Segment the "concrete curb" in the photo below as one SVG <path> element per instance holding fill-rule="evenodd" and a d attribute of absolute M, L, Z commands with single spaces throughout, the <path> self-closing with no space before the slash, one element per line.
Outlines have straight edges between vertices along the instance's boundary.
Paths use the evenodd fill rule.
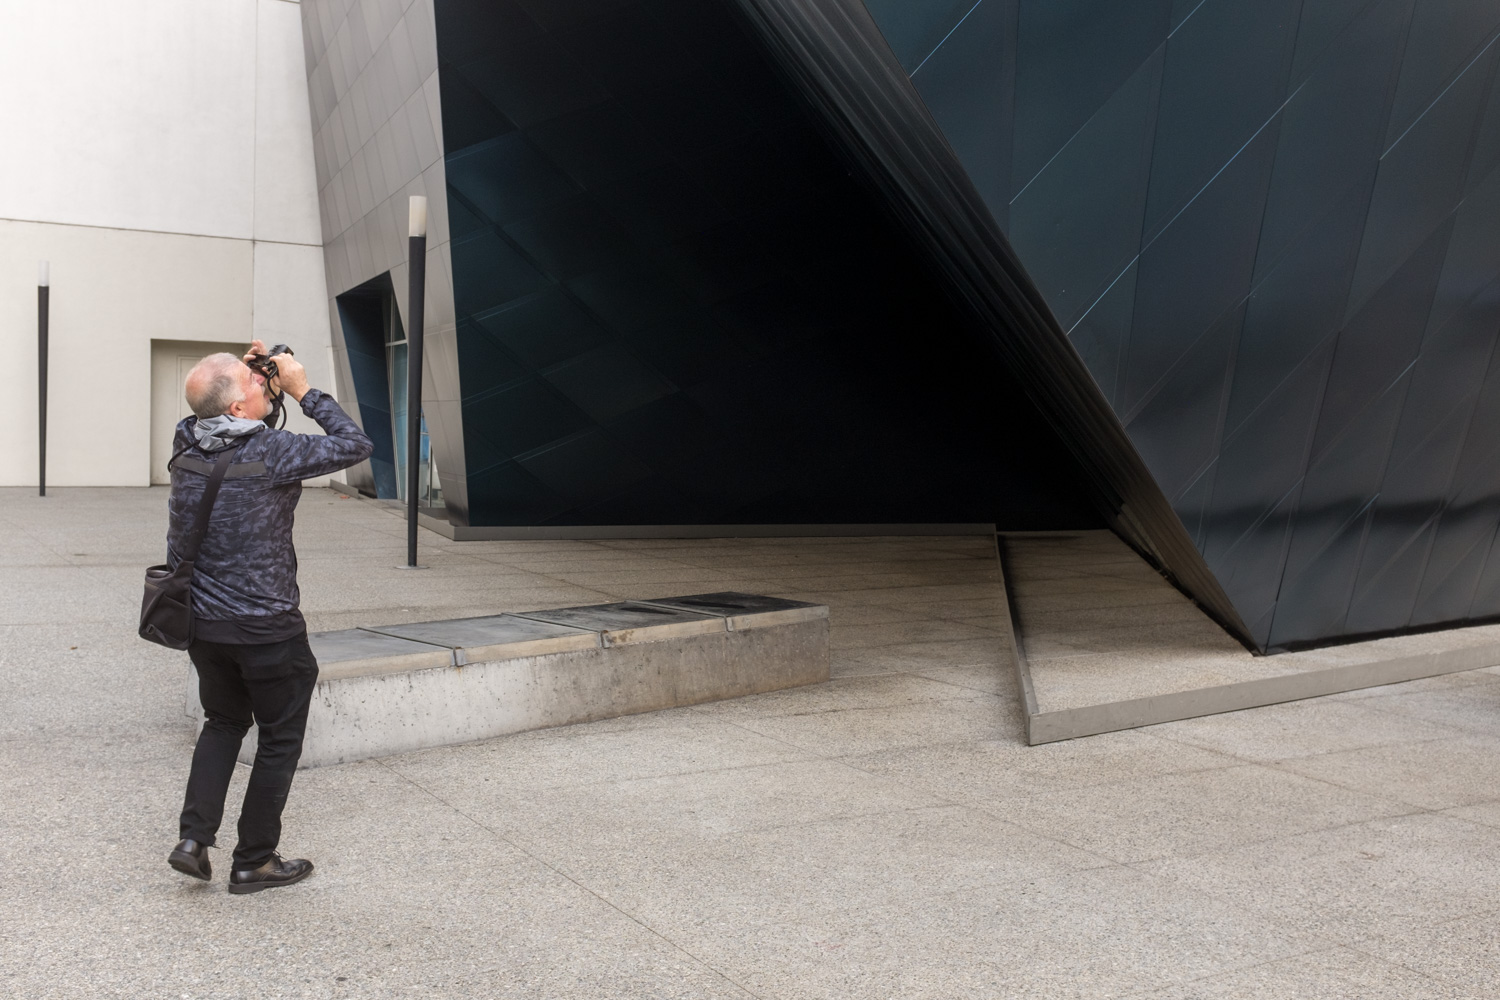
<path fill-rule="evenodd" d="M 1010 619 L 1011 642 L 1019 682 L 1028 744 L 1036 745 L 1328 695 L 1500 665 L 1500 643 L 1487 643 L 1415 655 L 1374 657 L 1369 660 L 1298 671 L 1279 676 L 1053 711 L 1040 710 L 1021 634 L 1020 618 L 1006 581 L 1007 567 L 1004 538 L 997 537 L 997 556 Z"/>

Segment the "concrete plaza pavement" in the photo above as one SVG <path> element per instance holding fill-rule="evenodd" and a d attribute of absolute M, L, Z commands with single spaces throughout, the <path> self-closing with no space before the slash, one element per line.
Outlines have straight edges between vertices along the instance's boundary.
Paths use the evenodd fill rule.
<path fill-rule="evenodd" d="M 832 610 L 834 679 L 825 685 L 300 772 L 285 816 L 284 850 L 319 866 L 303 885 L 239 898 L 224 892 L 229 850 L 214 850 L 215 881 L 190 881 L 166 867 L 193 739 L 181 706 L 186 657 L 134 637 L 142 568 L 163 556 L 165 489 L 0 489 L 0 866 L 0 997 L 818 997 L 1479 998 L 1500 995 L 1500 674 L 1494 669 L 1037 747 L 1024 744 L 994 545 L 986 538 L 453 542 L 422 532 L 424 572 L 403 572 L 403 522 L 376 506 L 319 489 L 306 492 L 296 528 L 305 611 L 313 630 L 729 589 L 828 603 Z M 230 803 L 227 841 L 246 770 L 241 767 Z"/>

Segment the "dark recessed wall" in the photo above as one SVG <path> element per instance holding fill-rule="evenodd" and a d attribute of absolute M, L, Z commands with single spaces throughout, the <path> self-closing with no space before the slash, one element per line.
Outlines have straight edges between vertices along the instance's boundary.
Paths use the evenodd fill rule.
<path fill-rule="evenodd" d="M 369 460 L 376 496 L 395 500 L 399 495 L 387 353 L 387 343 L 394 339 L 390 330 L 401 328 L 395 292 L 389 274 L 384 274 L 337 296 L 335 301 L 349 374 L 354 389 L 361 426 L 372 441 L 373 450 Z"/>
<path fill-rule="evenodd" d="M 869 9 L 1213 570 L 1259 642 L 1274 647 L 1500 615 L 1500 360 L 1494 351 L 1500 317 L 1500 3 L 1441 0 L 1139 0 L 981 0 L 866 0 Z"/>
<path fill-rule="evenodd" d="M 470 523 L 475 525 L 833 523 L 994 523 L 1011 530 L 1097 526 L 1068 453 L 960 316 L 869 191 L 852 181 L 720 0 L 589 3 L 554 0 L 436 0 L 436 16 Z"/>

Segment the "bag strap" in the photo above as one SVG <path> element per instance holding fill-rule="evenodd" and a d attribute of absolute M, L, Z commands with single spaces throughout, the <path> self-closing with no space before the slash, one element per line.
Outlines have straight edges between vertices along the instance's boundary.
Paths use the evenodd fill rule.
<path fill-rule="evenodd" d="M 185 542 L 185 546 L 181 557 L 184 562 L 195 563 L 208 525 L 212 508 L 215 502 L 222 482 L 226 476 L 232 454 L 238 445 L 232 445 L 220 453 L 210 474 L 190 533 Z"/>
<path fill-rule="evenodd" d="M 177 459 L 189 451 L 197 447 L 197 441 L 191 440 L 194 436 L 192 430 L 198 419 L 197 415 L 193 415 L 188 418 L 186 428 L 189 432 L 190 443 L 174 453 L 166 464 L 166 471 L 170 474 L 173 470 L 173 465 Z"/>
<path fill-rule="evenodd" d="M 188 451 L 196 447 L 196 441 L 175 452 L 171 457 L 166 466 L 167 473 L 173 472 L 173 464 L 178 458 L 183 456 Z"/>

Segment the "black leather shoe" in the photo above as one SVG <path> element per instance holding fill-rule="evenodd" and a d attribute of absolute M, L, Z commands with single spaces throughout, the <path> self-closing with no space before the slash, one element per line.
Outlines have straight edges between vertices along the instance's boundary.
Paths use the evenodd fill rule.
<path fill-rule="evenodd" d="M 207 845 L 191 839 L 183 839 L 168 856 L 168 863 L 175 870 L 201 880 L 210 880 L 212 873 L 210 860 L 207 854 Z"/>
<path fill-rule="evenodd" d="M 271 859 L 259 868 L 251 870 L 232 870 L 227 891 L 234 894 L 244 894 L 292 884 L 305 878 L 313 872 L 313 863 L 304 859 L 284 860 L 274 853 Z"/>

